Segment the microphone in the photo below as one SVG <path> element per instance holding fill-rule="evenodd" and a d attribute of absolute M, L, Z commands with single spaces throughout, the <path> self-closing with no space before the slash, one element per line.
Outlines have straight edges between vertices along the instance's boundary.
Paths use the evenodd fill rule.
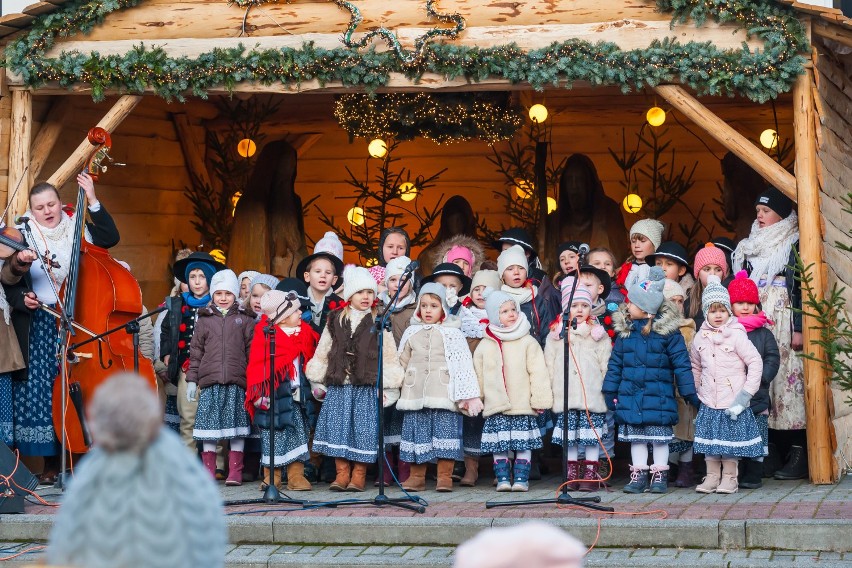
<path fill-rule="evenodd" d="M 403 274 L 413 272 L 418 269 L 420 265 L 418 261 L 416 260 L 412 260 L 406 267 Z"/>
<path fill-rule="evenodd" d="M 30 220 L 30 218 L 22 215 L 20 216 L 15 217 L 13 221 L 15 225 L 22 225 L 28 223 Z"/>
<path fill-rule="evenodd" d="M 590 249 L 589 245 L 585 243 L 583 243 L 579 246 L 578 250 L 578 254 L 581 256 L 587 255 L 589 253 Z"/>

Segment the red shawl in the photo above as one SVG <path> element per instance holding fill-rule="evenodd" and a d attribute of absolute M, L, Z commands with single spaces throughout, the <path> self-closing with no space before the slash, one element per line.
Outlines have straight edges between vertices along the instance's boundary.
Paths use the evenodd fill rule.
<path fill-rule="evenodd" d="M 302 321 L 298 332 L 289 336 L 276 325 L 275 330 L 275 362 L 274 381 L 276 390 L 281 382 L 292 376 L 298 376 L 299 370 L 295 368 L 294 362 L 297 357 L 301 357 L 303 366 L 313 357 L 320 337 L 307 322 Z M 269 348 L 265 330 L 268 324 L 268 316 L 262 315 L 260 322 L 256 324 L 249 354 L 245 407 L 253 420 L 255 408 L 254 402 L 262 397 L 269 397 Z"/>

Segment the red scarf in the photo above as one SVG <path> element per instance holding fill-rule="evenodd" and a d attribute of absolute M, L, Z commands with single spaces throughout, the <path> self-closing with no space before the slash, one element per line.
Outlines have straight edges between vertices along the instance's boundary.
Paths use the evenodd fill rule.
<path fill-rule="evenodd" d="M 276 391 L 282 381 L 298 376 L 298 371 L 293 362 L 300 356 L 304 366 L 313 357 L 320 337 L 307 322 L 301 321 L 300 330 L 290 336 L 277 326 L 275 328 L 275 359 L 274 382 Z M 268 343 L 265 331 L 268 324 L 268 317 L 264 314 L 256 325 L 250 349 L 247 376 L 246 398 L 244 405 L 253 420 L 255 410 L 254 402 L 262 397 L 269 397 L 269 356 Z"/>
<path fill-rule="evenodd" d="M 615 279 L 616 283 L 619 287 L 623 288 L 627 278 L 633 265 L 633 262 L 625 262 L 621 267 Z"/>

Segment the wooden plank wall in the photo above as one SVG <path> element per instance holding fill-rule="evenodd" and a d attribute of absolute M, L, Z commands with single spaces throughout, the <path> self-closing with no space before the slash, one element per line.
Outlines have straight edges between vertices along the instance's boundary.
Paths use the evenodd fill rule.
<path fill-rule="evenodd" d="M 824 248 L 828 287 L 838 284 L 845 289 L 847 319 L 852 315 L 852 255 L 836 246 L 837 241 L 850 245 L 852 241 L 848 232 L 852 224 L 852 215 L 844 211 L 842 199 L 852 190 L 852 78 L 852 55 L 839 53 L 817 42 L 818 54 L 816 61 L 815 76 L 819 98 L 817 108 L 819 113 L 818 136 L 818 173 L 821 189 L 821 208 L 824 225 Z M 849 393 L 834 389 L 833 423 L 837 443 L 836 457 L 840 471 L 852 469 L 852 407 L 848 403 Z"/>

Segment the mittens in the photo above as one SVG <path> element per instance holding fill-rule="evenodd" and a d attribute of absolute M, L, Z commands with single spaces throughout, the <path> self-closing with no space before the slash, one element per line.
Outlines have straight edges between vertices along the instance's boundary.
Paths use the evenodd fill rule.
<path fill-rule="evenodd" d="M 197 384 L 191 382 L 187 384 L 186 398 L 188 402 L 196 402 Z"/>

